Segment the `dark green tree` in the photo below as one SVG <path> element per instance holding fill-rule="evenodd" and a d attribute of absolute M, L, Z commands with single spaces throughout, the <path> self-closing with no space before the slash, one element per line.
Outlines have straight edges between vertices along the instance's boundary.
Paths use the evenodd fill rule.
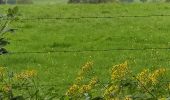
<path fill-rule="evenodd" d="M 80 3 L 82 1 L 80 0 L 69 0 L 68 3 Z"/>
<path fill-rule="evenodd" d="M 69 3 L 104 3 L 109 1 L 111 0 L 69 0 L 68 4 Z"/>
<path fill-rule="evenodd" d="M 3 0 L 0 0 L 0 4 L 3 4 L 4 3 Z"/>

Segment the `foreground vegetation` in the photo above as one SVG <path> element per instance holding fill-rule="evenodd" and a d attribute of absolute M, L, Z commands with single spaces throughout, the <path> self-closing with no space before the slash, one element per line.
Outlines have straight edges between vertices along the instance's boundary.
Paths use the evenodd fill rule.
<path fill-rule="evenodd" d="M 113 66 L 112 70 L 110 72 L 110 78 L 109 82 L 104 84 L 100 82 L 95 74 L 92 70 L 93 63 L 91 62 L 87 62 L 81 69 L 79 72 L 74 84 L 70 87 L 63 98 L 65 100 L 73 100 L 77 99 L 92 100 L 168 100 L 170 95 L 169 93 L 170 91 L 170 84 L 167 77 L 168 70 L 164 68 L 152 69 L 153 70 L 145 69 L 136 75 L 135 76 L 133 72 L 129 67 L 127 62 L 117 65 Z M 94 96 L 98 93 L 96 97 Z"/>
<path fill-rule="evenodd" d="M 11 33 L 15 31 L 16 30 L 8 27 L 10 23 L 11 24 L 13 21 L 17 20 L 17 16 L 16 16 L 18 11 L 18 7 L 13 7 L 15 8 L 9 8 L 7 14 L 1 16 L 0 21 L 0 55 L 3 54 L 8 53 L 8 52 L 5 48 L 6 45 L 10 43 L 9 42 L 5 37 L 6 34 L 10 32 L 11 32 Z"/>
<path fill-rule="evenodd" d="M 142 69 L 144 70 L 135 75 L 133 71 L 132 72 L 131 67 L 129 67 L 127 62 L 118 65 L 114 65 L 110 71 L 109 70 L 110 78 L 109 76 L 109 81 L 105 83 L 102 83 L 96 74 L 93 70 L 93 62 L 86 62 L 82 67 L 80 71 L 78 71 L 77 77 L 76 77 L 74 82 L 69 88 L 64 95 L 60 97 L 60 100 L 74 100 L 78 99 L 83 100 L 168 100 L 170 96 L 170 84 L 168 76 L 169 70 L 169 69 L 161 67 L 156 69 Z M 46 88 L 45 88 L 38 82 L 39 78 L 37 76 L 37 72 L 34 70 L 26 70 L 19 73 L 16 73 L 8 71 L 6 67 L 0 67 L 0 91 L 1 95 L 0 97 L 3 99 L 14 100 L 12 99 L 19 100 L 23 100 L 27 99 L 30 100 L 30 99 L 35 100 L 43 99 L 48 100 L 53 100 L 59 98 L 56 93 L 58 92 L 51 86 L 50 85 Z"/>
<path fill-rule="evenodd" d="M 169 48 L 170 44 L 169 29 L 170 23 L 169 16 L 137 17 L 122 17 L 106 18 L 92 19 L 88 18 L 80 19 L 54 19 L 46 20 L 48 19 L 40 20 L 22 20 L 23 19 L 35 18 L 76 17 L 93 17 L 98 16 L 102 17 L 115 16 L 133 16 L 137 15 L 141 16 L 150 15 L 158 15 L 169 14 L 170 10 L 169 4 L 132 4 L 128 5 L 124 4 L 115 4 L 85 5 L 44 5 L 34 6 L 36 5 L 19 6 L 21 20 L 14 23 L 13 26 L 19 30 L 14 34 L 7 34 L 6 36 L 11 43 L 11 44 L 6 47 L 10 54 L 0 56 L 0 65 L 7 67 L 11 71 L 17 72 L 24 70 L 34 69 L 37 71 L 41 85 L 53 85 L 57 91 L 57 96 L 61 97 L 73 82 L 80 65 L 85 62 L 91 60 L 95 62 L 93 66 L 96 73 L 102 83 L 107 83 L 110 79 L 109 70 L 111 65 L 117 64 L 126 60 L 129 62 L 129 66 L 133 66 L 132 69 L 134 74 L 139 73 L 143 68 L 154 69 L 162 66 L 168 68 L 170 62 L 169 53 L 169 49 L 149 49 L 139 50 L 142 48 Z M 0 11 L 5 13 L 9 6 L 0 6 Z M 81 51 L 83 52 L 48 52 L 51 51 L 64 51 L 62 50 Z M 102 50 L 108 49 L 108 51 L 92 51 L 97 49 Z M 128 50 L 129 49 L 138 49 L 136 50 Z M 45 52 L 43 53 L 35 53 L 37 52 Z M 126 48 L 127 50 L 121 50 Z"/>

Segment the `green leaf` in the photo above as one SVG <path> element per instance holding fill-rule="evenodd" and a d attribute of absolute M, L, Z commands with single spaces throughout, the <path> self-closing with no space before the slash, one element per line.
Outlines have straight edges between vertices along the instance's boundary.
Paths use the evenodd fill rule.
<path fill-rule="evenodd" d="M 96 97 L 91 100 L 104 100 L 104 98 L 102 97 Z"/>
<path fill-rule="evenodd" d="M 25 100 L 23 96 L 17 96 L 11 99 L 12 100 Z"/>
<path fill-rule="evenodd" d="M 12 13 L 12 9 L 10 7 L 8 10 L 8 15 L 11 15 Z"/>
<path fill-rule="evenodd" d="M 63 96 L 59 99 L 62 100 L 70 100 L 72 99 L 68 96 Z"/>
<path fill-rule="evenodd" d="M 13 8 L 9 8 L 8 11 L 7 16 L 10 17 L 14 17 L 16 14 L 17 16 L 17 14 L 19 10 L 19 8 L 17 6 Z"/>
<path fill-rule="evenodd" d="M 19 8 L 17 6 L 13 8 L 13 14 L 17 14 L 19 10 Z"/>

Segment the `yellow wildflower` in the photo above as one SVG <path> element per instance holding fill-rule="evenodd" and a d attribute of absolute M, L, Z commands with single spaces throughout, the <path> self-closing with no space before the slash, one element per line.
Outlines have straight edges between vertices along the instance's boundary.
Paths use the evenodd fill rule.
<path fill-rule="evenodd" d="M 91 70 L 92 66 L 93 66 L 93 62 L 88 62 L 82 67 L 82 71 L 85 72 Z"/>
<path fill-rule="evenodd" d="M 6 85 L 2 87 L 2 91 L 7 93 L 12 90 L 12 87 L 10 85 Z"/>
<path fill-rule="evenodd" d="M 81 69 L 78 73 L 78 77 L 80 77 L 84 75 L 84 74 L 92 69 L 93 63 L 94 62 L 87 62 L 86 64 L 85 62 L 85 66 L 84 64 Z"/>
<path fill-rule="evenodd" d="M 79 86 L 77 84 L 73 84 L 68 90 L 66 93 L 66 95 L 72 95 L 76 94 L 79 89 Z"/>
<path fill-rule="evenodd" d="M 104 96 L 105 98 L 109 98 L 109 99 L 113 98 L 116 93 L 119 89 L 120 88 L 116 85 L 114 85 L 107 87 L 107 88 L 104 92 Z"/>
<path fill-rule="evenodd" d="M 0 77 L 3 77 L 5 72 L 5 67 L 0 67 Z"/>
<path fill-rule="evenodd" d="M 79 76 L 76 78 L 76 82 L 79 82 L 85 78 L 83 76 Z"/>
<path fill-rule="evenodd" d="M 98 82 L 98 78 L 97 77 L 93 77 L 95 78 L 92 78 L 89 84 L 89 85 L 93 86 L 94 85 Z"/>
<path fill-rule="evenodd" d="M 149 69 L 145 69 L 140 73 L 138 74 L 136 78 L 137 78 L 139 82 L 143 85 L 147 85 L 149 82 L 148 75 L 149 77 Z"/>
<path fill-rule="evenodd" d="M 166 69 L 165 68 L 161 68 L 156 70 L 151 74 L 150 75 L 149 77 L 152 83 L 153 84 L 154 84 L 158 83 L 158 79 L 161 75 L 165 73 Z"/>
<path fill-rule="evenodd" d="M 124 100 L 134 100 L 129 96 L 125 96 Z"/>
<path fill-rule="evenodd" d="M 36 71 L 34 70 L 27 70 L 25 71 L 15 75 L 17 79 L 22 79 L 20 80 L 24 79 L 28 79 L 33 77 L 37 75 Z"/>
<path fill-rule="evenodd" d="M 158 80 L 162 74 L 163 75 L 166 71 L 166 69 L 165 68 L 162 68 L 158 69 L 152 72 L 152 73 L 148 70 L 150 69 L 145 69 L 140 73 L 138 74 L 136 78 L 138 79 L 139 83 L 145 86 L 150 85 L 156 85 L 159 81 Z"/>
<path fill-rule="evenodd" d="M 82 87 L 80 89 L 80 93 L 85 93 L 91 90 L 93 88 L 89 85 L 82 85 Z"/>
<path fill-rule="evenodd" d="M 111 76 L 112 81 L 113 80 L 117 79 L 121 79 L 125 77 L 129 71 L 128 68 L 128 66 L 127 61 L 124 63 L 119 65 L 113 66 Z"/>

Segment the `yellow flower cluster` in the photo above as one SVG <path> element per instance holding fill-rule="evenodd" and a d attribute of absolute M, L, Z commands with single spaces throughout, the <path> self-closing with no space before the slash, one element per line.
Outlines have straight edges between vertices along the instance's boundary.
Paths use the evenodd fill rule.
<path fill-rule="evenodd" d="M 127 61 L 123 63 L 118 65 L 113 66 L 112 70 L 111 71 L 111 79 L 114 83 L 115 80 L 121 80 L 125 78 L 130 71 L 128 67 L 128 65 Z M 109 85 L 105 90 L 104 93 L 104 97 L 108 100 L 117 100 L 118 98 L 117 99 L 116 95 L 119 91 L 119 89 L 120 89 L 118 84 L 111 84 L 113 85 Z"/>
<path fill-rule="evenodd" d="M 139 82 L 143 85 L 147 85 L 149 82 L 148 75 L 149 77 L 149 69 L 144 69 L 143 71 L 138 74 L 136 78 L 137 78 Z"/>
<path fill-rule="evenodd" d="M 91 90 L 92 88 L 92 86 L 88 84 L 89 85 L 82 85 L 79 90 L 80 93 L 82 94 L 87 92 Z"/>
<path fill-rule="evenodd" d="M 104 97 L 108 100 L 115 98 L 115 95 L 118 90 L 119 90 L 119 86 L 115 85 L 114 85 L 107 87 L 105 91 L 104 92 Z"/>
<path fill-rule="evenodd" d="M 123 79 L 123 77 L 125 77 L 128 73 L 129 71 L 127 61 L 123 63 L 115 66 L 113 66 L 111 74 L 111 78 L 112 80 L 119 79 Z"/>
<path fill-rule="evenodd" d="M 94 78 L 91 79 L 89 83 L 90 84 L 84 85 L 80 85 L 82 84 L 77 85 L 79 84 L 74 84 L 70 87 L 66 93 L 66 95 L 70 96 L 68 95 L 74 95 L 79 93 L 84 94 L 82 93 L 87 93 L 89 91 L 97 84 L 98 80 L 95 76 Z"/>
<path fill-rule="evenodd" d="M 78 83 L 84 79 L 84 74 L 91 70 L 93 65 L 93 62 L 88 62 L 84 64 L 79 72 L 78 73 L 78 77 L 77 75 L 76 82 Z"/>
<path fill-rule="evenodd" d="M 129 96 L 125 96 L 124 100 L 134 100 Z"/>
<path fill-rule="evenodd" d="M 66 93 L 67 96 L 72 96 L 73 95 L 86 93 L 90 91 L 93 87 L 94 86 L 96 85 L 98 81 L 97 77 L 92 78 L 89 82 L 88 84 L 82 84 L 82 82 L 85 78 L 85 75 L 92 70 L 93 62 L 87 62 L 86 64 L 85 62 L 85 66 L 84 64 L 81 69 L 78 73 L 78 75 L 75 81 L 77 82 L 71 86 Z"/>
<path fill-rule="evenodd" d="M 86 73 L 86 72 L 91 70 L 93 65 L 93 62 L 90 61 L 90 62 L 85 63 L 85 65 L 83 65 L 81 71 L 80 70 L 79 75 Z"/>
<path fill-rule="evenodd" d="M 77 84 L 73 84 L 68 90 L 66 93 L 66 95 L 69 95 L 67 96 L 72 95 L 76 94 L 79 89 L 79 86 Z"/>
<path fill-rule="evenodd" d="M 89 92 L 96 84 L 97 84 L 98 80 L 95 76 L 95 78 L 91 78 L 93 79 L 89 82 L 90 83 L 86 85 L 82 85 L 79 90 L 79 91 L 81 94 Z"/>
<path fill-rule="evenodd" d="M 80 93 L 85 93 L 89 91 L 97 84 L 98 80 L 98 79 L 99 78 L 95 77 L 91 79 L 89 83 L 90 84 L 84 85 L 83 84 L 80 88 Z"/>
<path fill-rule="evenodd" d="M 166 92 L 166 91 L 170 90 L 170 85 L 169 81 L 167 84 L 167 82 L 159 84 L 161 81 L 158 80 L 161 79 L 168 70 L 164 68 L 160 68 L 152 71 L 148 69 L 145 69 L 136 75 L 132 74 L 132 72 L 128 66 L 128 65 L 127 61 L 123 63 L 118 65 L 113 66 L 112 70 L 111 71 L 111 77 L 110 82 L 107 87 L 102 88 L 103 92 L 101 97 L 105 98 L 103 99 L 106 100 L 133 100 L 134 97 L 135 99 L 135 95 L 132 95 L 137 93 L 142 94 L 145 92 L 151 94 L 153 97 L 153 99 L 157 98 L 159 100 L 166 100 L 166 98 L 161 98 L 165 96 L 163 94 L 161 97 L 159 91 L 162 90 Z M 91 74 L 92 73 L 88 74 L 92 68 L 93 63 L 91 62 L 87 62 L 82 68 L 80 72 L 79 71 L 78 76 L 76 79 L 76 83 L 71 86 L 66 93 L 66 95 L 76 100 L 76 97 L 82 98 L 84 93 L 90 93 L 91 91 L 97 83 L 98 82 L 98 78 L 95 77 L 90 80 L 87 83 L 86 76 L 90 76 Z M 159 85 L 163 86 L 160 88 L 157 86 Z M 146 97 L 144 97 L 138 98 L 142 99 Z M 150 98 L 150 94 L 145 96 L 149 96 Z M 132 91 L 130 90 L 133 89 Z M 153 91 L 154 93 L 151 92 Z M 132 89 L 131 87 L 132 85 Z"/>
<path fill-rule="evenodd" d="M 2 87 L 2 91 L 7 93 L 11 91 L 12 87 L 9 85 L 5 85 Z"/>
<path fill-rule="evenodd" d="M 149 77 L 153 85 L 154 84 L 158 83 L 158 78 L 166 72 L 166 69 L 165 68 L 161 68 L 156 70 L 151 74 L 150 75 Z"/>
<path fill-rule="evenodd" d="M 148 70 L 150 69 L 145 69 L 140 73 L 138 74 L 136 78 L 137 78 L 142 85 L 146 85 L 150 83 L 153 85 L 157 84 L 159 82 L 158 79 L 158 78 L 166 72 L 166 69 L 165 68 L 162 68 L 158 69 L 152 72 L 152 73 Z"/>
<path fill-rule="evenodd" d="M 3 77 L 5 72 L 5 67 L 0 67 L 0 77 Z"/>
<path fill-rule="evenodd" d="M 37 75 L 37 72 L 34 70 L 28 70 L 24 71 L 20 73 L 15 75 L 16 79 L 23 80 L 24 79 L 28 79 L 33 77 Z"/>
<path fill-rule="evenodd" d="M 77 83 L 81 82 L 84 78 L 83 76 L 78 76 L 76 79 L 76 81 Z"/>
<path fill-rule="evenodd" d="M 95 76 L 94 79 L 93 77 L 89 83 L 89 85 L 93 86 L 97 84 L 98 80 L 97 76 L 96 78 Z"/>

